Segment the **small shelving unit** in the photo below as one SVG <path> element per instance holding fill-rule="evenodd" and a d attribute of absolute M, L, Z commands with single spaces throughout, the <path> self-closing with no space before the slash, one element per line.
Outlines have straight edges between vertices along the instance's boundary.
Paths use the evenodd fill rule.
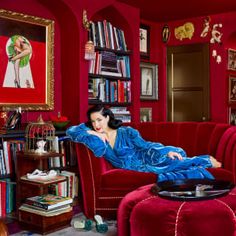
<path fill-rule="evenodd" d="M 57 153 L 33 154 L 25 153 L 22 151 L 18 152 L 17 153 L 16 163 L 15 165 L 17 170 L 16 175 L 17 190 L 16 194 L 17 206 L 17 210 L 25 198 L 43 194 L 49 192 L 47 192 L 48 188 L 47 188 L 52 182 L 50 181 L 46 183 L 40 182 L 36 183 L 35 181 L 31 181 L 23 179 L 22 180 L 22 176 L 24 176 L 28 173 L 32 172 L 36 169 L 45 170 L 49 170 L 48 159 L 51 158 L 55 158 L 59 156 L 63 156 L 61 155 L 63 154 Z M 53 183 L 57 183 L 61 182 L 66 181 L 66 178 L 62 179 L 60 179 L 53 181 Z"/>
<path fill-rule="evenodd" d="M 77 174 L 78 173 L 77 166 L 77 160 L 74 148 L 72 142 L 68 141 L 63 144 L 66 151 L 69 157 L 64 166 L 59 167 L 57 168 L 48 166 L 48 160 L 55 157 L 62 157 L 65 153 L 56 153 L 32 154 L 24 153 L 25 130 L 21 130 L 2 130 L 0 137 L 0 150 L 1 158 L 5 158 L 4 159 L 2 164 L 0 161 L 0 171 L 2 167 L 3 162 L 5 164 L 7 159 L 10 164 L 11 168 L 9 173 L 4 174 L 0 173 L 0 180 L 4 182 L 7 178 L 6 184 L 11 184 L 14 188 L 11 193 L 7 193 L 8 199 L 12 198 L 15 199 L 13 210 L 5 215 L 0 216 L 2 220 L 6 223 L 10 223 L 17 219 L 17 211 L 18 207 L 23 199 L 28 196 L 27 193 L 35 195 L 40 194 L 43 192 L 47 191 L 48 185 L 53 184 L 49 182 L 41 184 L 20 179 L 21 177 L 33 171 L 37 168 L 43 170 L 51 169 L 66 170 L 73 172 Z M 65 137 L 65 130 L 56 130 L 55 135 L 59 137 Z M 6 202 L 2 201 L 0 203 L 2 208 L 6 207 Z M 9 157 L 5 160 L 6 156 L 5 152 L 7 147 Z M 59 179 L 61 180 L 55 181 L 53 183 L 58 183 L 66 180 Z M 74 204 L 78 204 L 78 199 L 75 199 Z M 61 142 L 66 140 L 60 140 L 57 142 Z M 4 147 L 4 143 L 6 144 Z"/>

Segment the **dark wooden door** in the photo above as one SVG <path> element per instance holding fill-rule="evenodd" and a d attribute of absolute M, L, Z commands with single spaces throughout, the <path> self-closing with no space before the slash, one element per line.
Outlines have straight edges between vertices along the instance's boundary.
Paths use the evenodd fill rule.
<path fill-rule="evenodd" d="M 167 110 L 168 114 L 167 115 L 168 121 L 202 121 L 209 120 L 209 44 L 194 44 L 192 45 L 176 46 L 172 46 L 167 48 L 167 102 L 168 109 Z"/>

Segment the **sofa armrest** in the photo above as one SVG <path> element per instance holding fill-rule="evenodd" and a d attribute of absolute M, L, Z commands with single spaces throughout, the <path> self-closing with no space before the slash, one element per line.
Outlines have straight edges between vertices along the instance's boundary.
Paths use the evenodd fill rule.
<path fill-rule="evenodd" d="M 234 177 L 234 181 L 236 184 L 236 148 L 236 126 L 232 126 L 226 130 L 222 136 L 219 143 L 218 142 L 216 154 L 216 159 L 222 163 L 222 167 L 227 170 L 231 172 L 233 172 L 232 173 Z"/>
<path fill-rule="evenodd" d="M 85 145 L 78 143 L 76 143 L 76 149 L 78 165 L 80 180 L 80 184 L 82 193 L 84 210 L 85 215 L 93 215 L 95 214 L 95 210 L 96 192 L 98 192 L 99 191 L 101 182 L 102 174 L 111 168 L 106 161 L 102 158 L 96 158 L 93 153 L 93 152 L 88 149 Z"/>

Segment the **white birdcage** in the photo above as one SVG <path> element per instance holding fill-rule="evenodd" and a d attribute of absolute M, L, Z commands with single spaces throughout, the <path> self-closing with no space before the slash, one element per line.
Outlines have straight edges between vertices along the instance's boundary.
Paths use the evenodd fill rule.
<path fill-rule="evenodd" d="M 50 122 L 44 122 L 41 115 L 40 115 L 36 122 L 32 122 L 27 125 L 25 132 L 26 143 L 25 146 L 25 152 L 28 153 L 34 153 L 39 154 L 46 153 L 55 152 L 53 142 L 55 139 L 55 129 L 52 123 Z"/>

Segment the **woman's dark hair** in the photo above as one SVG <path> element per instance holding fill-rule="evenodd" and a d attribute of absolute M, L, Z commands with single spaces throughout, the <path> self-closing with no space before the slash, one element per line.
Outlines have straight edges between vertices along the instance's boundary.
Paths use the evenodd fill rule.
<path fill-rule="evenodd" d="M 115 117 L 112 111 L 104 106 L 100 104 L 98 104 L 88 109 L 87 113 L 87 117 L 88 121 L 87 120 L 86 124 L 88 127 L 93 129 L 93 127 L 91 121 L 91 114 L 97 112 L 99 112 L 105 117 L 109 116 L 109 119 L 108 126 L 113 129 L 117 129 L 122 125 L 122 121 L 118 119 L 115 119 Z"/>

